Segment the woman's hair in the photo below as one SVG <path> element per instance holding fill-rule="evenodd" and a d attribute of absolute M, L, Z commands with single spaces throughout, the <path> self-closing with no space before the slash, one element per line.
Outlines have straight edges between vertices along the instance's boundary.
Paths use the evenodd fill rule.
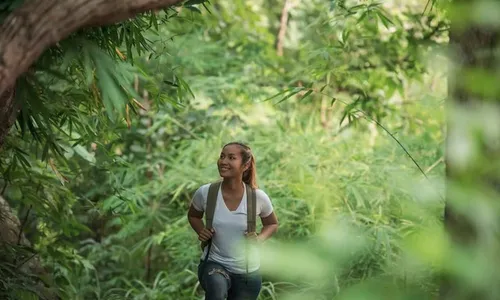
<path fill-rule="evenodd" d="M 243 173 L 242 180 L 256 190 L 258 188 L 256 180 L 256 165 L 255 158 L 252 152 L 250 147 L 243 143 L 239 142 L 231 142 L 223 146 L 223 148 L 229 145 L 237 145 L 241 148 L 242 164 L 250 163 L 248 169 Z"/>

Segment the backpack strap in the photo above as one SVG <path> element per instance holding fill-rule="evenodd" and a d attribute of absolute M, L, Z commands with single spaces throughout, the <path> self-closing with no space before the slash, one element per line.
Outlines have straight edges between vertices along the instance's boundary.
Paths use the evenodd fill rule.
<path fill-rule="evenodd" d="M 206 223 L 205 225 L 207 229 L 212 229 L 213 225 L 213 221 L 216 203 L 217 201 L 218 192 L 221 184 L 221 182 L 215 182 L 217 183 L 212 183 L 209 188 L 207 199 L 206 212 L 205 219 L 206 217 Z"/>
<path fill-rule="evenodd" d="M 256 191 L 247 184 L 246 183 L 247 203 L 247 232 L 255 232 L 256 230 Z"/>
<path fill-rule="evenodd" d="M 213 221 L 214 215 L 217 199 L 218 193 L 221 183 L 222 182 L 217 182 L 210 185 L 207 197 L 207 202 L 205 212 L 205 226 L 208 230 L 213 228 Z M 210 242 L 211 245 L 211 240 L 206 242 L 202 242 L 201 245 L 202 249 L 206 247 Z M 208 253 L 211 249 L 209 248 L 207 253 L 207 257 L 208 257 Z"/>
<path fill-rule="evenodd" d="M 256 193 L 255 189 L 254 189 L 247 184 L 245 184 L 246 188 L 247 208 L 247 231 L 248 233 L 255 232 L 256 230 Z M 248 250 L 249 250 L 247 245 L 246 252 L 246 274 L 245 281 L 247 285 L 248 283 L 249 263 Z"/>

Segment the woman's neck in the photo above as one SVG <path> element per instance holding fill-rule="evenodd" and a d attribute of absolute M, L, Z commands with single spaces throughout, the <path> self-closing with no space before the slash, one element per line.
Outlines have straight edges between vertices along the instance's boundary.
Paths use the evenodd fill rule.
<path fill-rule="evenodd" d="M 222 181 L 222 186 L 224 190 L 232 192 L 239 191 L 241 191 L 243 188 L 243 182 L 241 179 L 233 178 L 224 178 L 223 183 Z"/>

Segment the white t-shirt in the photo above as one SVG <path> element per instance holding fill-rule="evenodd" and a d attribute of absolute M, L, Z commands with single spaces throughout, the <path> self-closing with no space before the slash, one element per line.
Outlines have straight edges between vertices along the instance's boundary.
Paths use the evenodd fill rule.
<path fill-rule="evenodd" d="M 227 271 L 237 274 L 242 274 L 246 273 L 246 255 L 248 249 L 248 272 L 252 272 L 258 270 L 260 266 L 260 259 L 258 249 L 254 247 L 245 247 L 245 232 L 247 229 L 247 206 L 246 189 L 244 189 L 243 197 L 239 206 L 235 211 L 230 211 L 227 207 L 223 199 L 221 189 L 219 188 L 213 221 L 213 226 L 215 233 L 212 240 L 212 247 L 208 259 L 220 263 L 229 270 Z M 260 189 L 256 189 L 256 212 L 258 216 L 263 218 L 269 216 L 273 211 L 273 207 L 270 199 L 266 193 Z M 192 200 L 192 204 L 197 211 L 206 211 L 207 197 L 210 184 L 205 184 L 198 189 L 195 193 Z M 205 247 L 201 257 L 204 258 L 208 247 Z"/>

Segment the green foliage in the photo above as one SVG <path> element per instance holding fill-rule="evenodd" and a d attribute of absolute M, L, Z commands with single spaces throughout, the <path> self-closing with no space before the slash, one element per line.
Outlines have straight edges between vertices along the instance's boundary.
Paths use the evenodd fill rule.
<path fill-rule="evenodd" d="M 386 280 L 389 293 L 403 297 L 402 286 L 415 288 L 419 295 L 433 295 L 436 287 L 433 270 L 411 259 L 428 259 L 425 249 L 416 248 L 411 258 L 405 250 L 407 239 L 438 226 L 443 193 L 443 118 L 442 113 L 443 81 L 439 74 L 428 72 L 423 58 L 444 41 L 446 22 L 438 11 L 422 16 L 423 7 L 408 5 L 403 8 L 367 1 L 315 1 L 298 4 L 291 9 L 283 56 L 278 56 L 275 47 L 281 7 L 264 1 L 220 1 L 212 5 L 199 1 L 189 1 L 180 9 L 141 16 L 133 20 L 104 28 L 81 30 L 46 52 L 27 75 L 19 80 L 19 95 L 24 107 L 1 155 L 3 193 L 20 217 L 29 215 L 24 229 L 63 299 L 198 299 L 203 297 L 195 276 L 200 250 L 185 217 L 192 193 L 202 184 L 217 179 L 215 161 L 221 146 L 230 140 L 248 140 L 257 157 L 259 184 L 271 197 L 280 221 L 280 230 L 263 250 L 264 284 L 261 299 L 284 299 L 294 290 L 300 297 L 330 299 L 335 296 L 353 299 L 370 290 L 374 299 L 384 292 L 376 283 Z M 428 176 L 427 182 L 400 146 L 387 133 L 373 125 L 376 120 L 402 143 Z M 9 291 L 24 290 L 15 283 L 3 283 Z M 437 90 L 423 91 L 432 84 Z"/>

